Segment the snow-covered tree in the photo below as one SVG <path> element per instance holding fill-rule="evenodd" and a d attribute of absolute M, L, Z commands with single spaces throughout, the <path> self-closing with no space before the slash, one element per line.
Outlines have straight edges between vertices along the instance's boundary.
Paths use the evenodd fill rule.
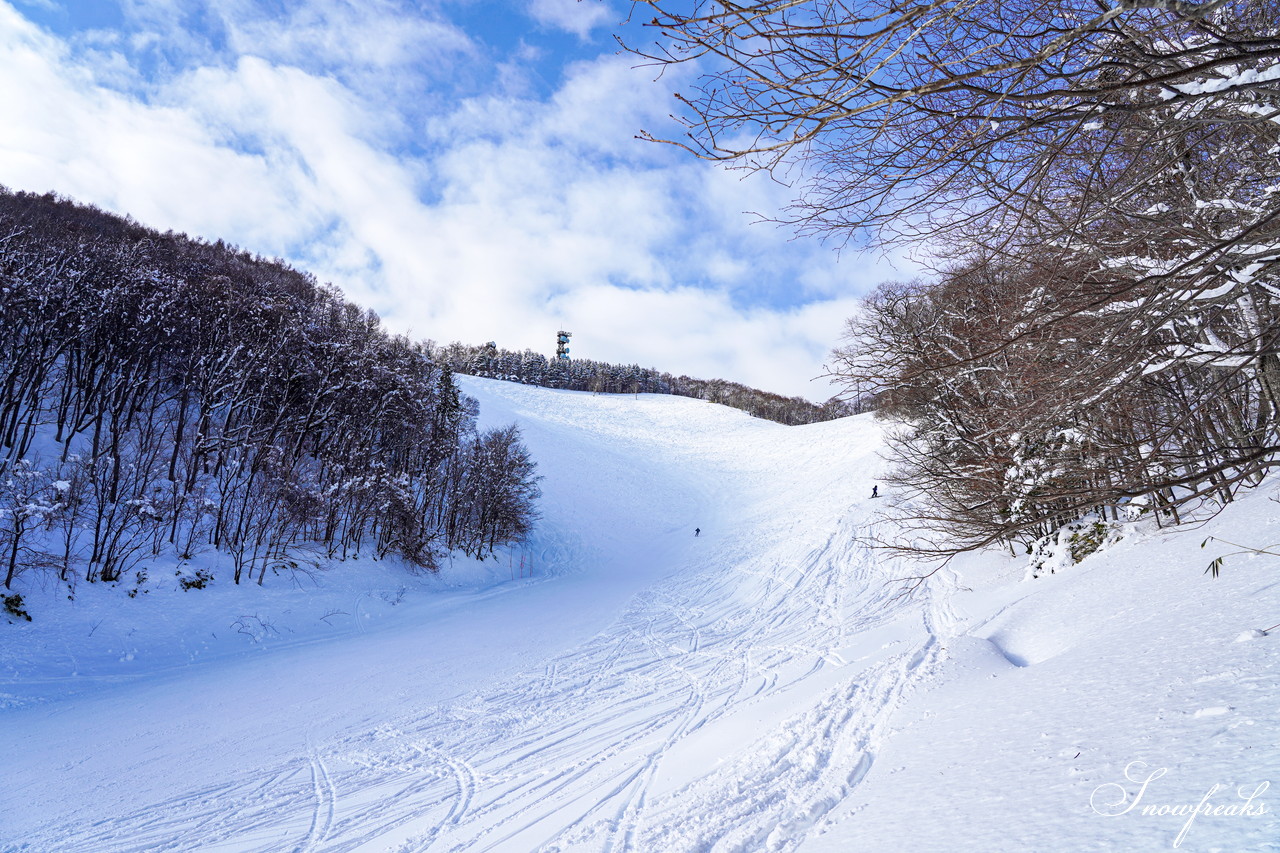
<path fill-rule="evenodd" d="M 346 301 L 339 292 L 283 264 L 171 233 L 162 235 L 116 216 L 55 197 L 0 192 L 0 482 L 25 483 L 25 459 L 32 446 L 59 457 L 36 461 L 67 486 L 55 517 L 45 512 L 45 539 L 60 545 L 47 561 L 66 579 L 75 563 L 87 580 L 116 580 L 140 560 L 169 548 L 185 557 L 206 546 L 231 554 L 235 579 L 264 581 L 271 569 L 294 565 L 294 549 L 315 547 L 331 555 L 399 553 L 415 564 L 431 566 L 453 504 L 461 500 L 475 433 L 476 409 L 433 359 L 434 346 L 386 333 L 375 315 Z M 12 576 L 37 558 L 23 549 L 33 527 L 32 501 L 12 503 L 5 511 Z M 507 540 L 485 528 L 488 549 Z"/>

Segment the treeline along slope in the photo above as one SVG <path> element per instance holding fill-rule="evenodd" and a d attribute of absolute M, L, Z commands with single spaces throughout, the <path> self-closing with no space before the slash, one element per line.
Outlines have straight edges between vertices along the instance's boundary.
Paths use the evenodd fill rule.
<path fill-rule="evenodd" d="M 530 350 L 518 352 L 492 346 L 465 345 L 457 342 L 436 349 L 435 357 L 458 373 L 553 388 L 602 393 L 632 394 L 641 393 L 669 394 L 705 400 L 743 410 L 756 417 L 788 425 L 815 423 L 869 411 L 874 400 L 870 395 L 855 395 L 849 401 L 834 396 L 821 406 L 798 396 L 788 397 L 721 379 L 698 379 L 683 375 L 677 376 L 651 368 L 585 359 L 556 360 Z"/>
<path fill-rule="evenodd" d="M 475 402 L 458 391 L 448 370 L 431 360 L 431 344 L 387 333 L 375 314 L 347 302 L 338 291 L 284 264 L 175 233 L 162 234 L 124 218 L 50 195 L 17 194 L 0 188 L 0 557 L 7 588 L 25 572 L 54 572 L 61 580 L 112 581 L 166 550 L 185 557 L 209 548 L 226 555 L 233 581 L 263 581 L 273 569 L 294 565 L 300 549 L 325 558 L 397 554 L 415 566 L 433 568 L 442 553 L 455 549 L 477 557 L 526 534 L 535 517 L 538 491 L 534 465 L 515 427 L 477 432 Z"/>

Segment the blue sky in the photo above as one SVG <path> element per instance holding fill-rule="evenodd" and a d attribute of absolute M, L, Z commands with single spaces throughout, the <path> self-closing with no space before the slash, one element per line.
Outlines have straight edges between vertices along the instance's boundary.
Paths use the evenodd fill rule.
<path fill-rule="evenodd" d="M 673 148 L 637 141 L 639 129 L 674 135 L 672 94 L 683 82 L 670 74 L 661 80 L 616 48 L 614 33 L 645 37 L 617 0 L 449 0 L 433 3 L 398 0 L 0 0 L 0 183 L 14 189 L 57 192 L 121 212 L 155 227 L 226 240 L 263 255 L 284 257 L 377 311 L 391 328 L 423 337 L 553 351 L 556 329 L 573 330 L 575 355 L 741 382 L 821 400 L 832 390 L 816 377 L 858 295 L 883 279 L 908 275 L 905 263 L 833 249 L 755 220 L 748 212 L 774 213 L 792 197 L 787 187 L 697 161 Z"/>

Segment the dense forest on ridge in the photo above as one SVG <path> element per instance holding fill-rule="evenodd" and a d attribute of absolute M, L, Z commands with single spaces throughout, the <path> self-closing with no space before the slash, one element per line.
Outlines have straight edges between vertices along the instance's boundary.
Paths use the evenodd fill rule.
<path fill-rule="evenodd" d="M 798 425 L 825 421 L 869 411 L 872 404 L 871 396 L 856 396 L 847 401 L 835 396 L 820 406 L 798 396 L 788 397 L 720 379 L 705 380 L 682 375 L 678 376 L 633 364 L 617 364 L 587 359 L 552 359 L 531 350 L 517 352 L 491 345 L 476 346 L 453 343 L 435 350 L 435 357 L 459 373 L 554 388 L 602 393 L 631 394 L 642 393 L 669 394 L 703 400 L 740 409 L 754 416 L 787 425 Z"/>
<path fill-rule="evenodd" d="M 449 549 L 481 557 L 529 532 L 539 491 L 533 463 L 515 426 L 477 432 L 475 402 L 459 392 L 449 369 L 434 362 L 430 344 L 387 333 L 376 315 L 345 300 L 339 291 L 278 261 L 255 257 L 225 245 L 149 229 L 125 218 L 55 196 L 0 191 L 0 568 L 7 588 L 24 572 L 69 581 L 119 581 L 149 558 L 168 553 L 184 560 L 209 549 L 224 557 L 233 582 L 263 582 L 272 572 L 296 568 L 302 559 L 398 555 L 411 565 L 432 570 Z"/>

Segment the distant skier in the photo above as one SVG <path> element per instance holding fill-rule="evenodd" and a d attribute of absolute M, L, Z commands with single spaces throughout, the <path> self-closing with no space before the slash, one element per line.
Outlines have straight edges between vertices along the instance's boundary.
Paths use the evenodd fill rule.
<path fill-rule="evenodd" d="M 878 485 L 873 485 L 871 496 L 873 498 L 878 498 Z"/>
<path fill-rule="evenodd" d="M 695 528 L 695 537 L 698 537 L 700 533 L 700 528 Z"/>

